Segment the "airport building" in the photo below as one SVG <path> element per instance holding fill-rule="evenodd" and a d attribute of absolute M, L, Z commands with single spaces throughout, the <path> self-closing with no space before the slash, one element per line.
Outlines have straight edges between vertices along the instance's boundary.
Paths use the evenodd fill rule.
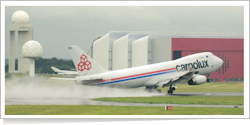
<path fill-rule="evenodd" d="M 38 58 L 42 56 L 43 49 L 42 48 L 41 44 L 38 42 L 33 40 L 33 28 L 31 24 L 29 22 L 29 16 L 25 11 L 19 10 L 12 15 L 12 22 L 9 26 L 9 53 L 9 73 L 11 73 L 30 74 L 30 76 L 35 76 L 35 58 Z M 18 62 L 16 65 L 16 56 L 18 57 L 17 62 Z"/>
<path fill-rule="evenodd" d="M 26 58 L 23 58 L 22 49 L 23 45 L 28 41 L 33 39 L 33 28 L 31 24 L 29 24 L 29 16 L 26 12 L 19 10 L 20 11 L 16 11 L 12 16 L 12 22 L 9 26 L 9 35 L 10 33 L 9 40 L 9 73 L 29 73 L 30 67 L 30 60 Z M 16 55 L 18 58 L 18 64 L 15 64 L 15 59 Z M 17 65 L 17 67 L 14 66 Z"/>
<path fill-rule="evenodd" d="M 105 69 L 108 70 L 112 70 L 112 46 L 114 41 L 128 34 L 130 32 L 109 32 L 109 33 L 94 41 L 92 45 L 93 52 L 92 54 L 92 58 L 98 63 Z"/>
<path fill-rule="evenodd" d="M 127 68 L 131 68 L 132 66 L 132 44 L 135 40 L 139 39 L 148 35 L 149 34 L 147 34 L 130 33 L 118 39 L 113 42 L 112 63 L 112 70 L 117 70 Z"/>
<path fill-rule="evenodd" d="M 172 49 L 171 53 L 172 57 L 173 60 L 181 57 L 196 53 L 203 52 L 211 52 L 215 55 L 222 59 L 224 63 L 221 67 L 221 68 L 211 74 L 210 77 L 216 81 L 244 81 L 244 39 L 242 38 L 172 38 Z"/>
<path fill-rule="evenodd" d="M 145 65 L 168 61 L 174 60 L 191 54 L 202 52 L 211 52 L 215 55 L 221 58 L 224 62 L 223 66 L 218 70 L 210 75 L 210 78 L 216 81 L 244 81 L 244 41 L 243 36 L 237 35 L 213 35 L 205 34 L 197 36 L 193 35 L 156 35 L 158 34 L 151 35 L 150 33 L 116 32 L 109 32 L 109 33 L 101 37 L 93 42 L 92 51 L 94 61 L 95 59 L 105 70 L 115 70 L 128 68 Z"/>

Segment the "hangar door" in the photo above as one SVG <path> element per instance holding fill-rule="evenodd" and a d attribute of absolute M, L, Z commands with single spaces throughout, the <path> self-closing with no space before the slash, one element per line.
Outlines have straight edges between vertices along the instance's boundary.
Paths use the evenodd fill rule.
<path fill-rule="evenodd" d="M 173 60 L 175 60 L 179 58 L 181 58 L 182 52 L 183 51 L 173 51 Z"/>

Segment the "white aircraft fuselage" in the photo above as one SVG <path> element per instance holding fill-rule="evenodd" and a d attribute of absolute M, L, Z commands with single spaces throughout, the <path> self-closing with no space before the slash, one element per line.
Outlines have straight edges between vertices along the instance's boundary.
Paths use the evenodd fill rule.
<path fill-rule="evenodd" d="M 75 79 L 77 84 L 90 85 L 97 85 L 115 87 L 119 87 L 130 88 L 146 86 L 159 86 L 161 80 L 175 80 L 173 79 L 181 77 L 189 79 L 195 78 L 197 76 L 203 75 L 210 74 L 220 68 L 223 63 L 221 59 L 214 55 L 210 52 L 203 52 L 201 53 L 193 54 L 171 61 L 141 66 L 124 69 L 120 70 L 112 71 L 107 71 L 102 73 L 90 75 L 83 76 L 79 76 Z M 196 72 L 188 77 L 182 76 L 191 71 Z"/>

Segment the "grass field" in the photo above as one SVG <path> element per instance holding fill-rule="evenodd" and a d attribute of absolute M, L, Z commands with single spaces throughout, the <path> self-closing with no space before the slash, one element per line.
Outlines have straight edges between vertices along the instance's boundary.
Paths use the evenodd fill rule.
<path fill-rule="evenodd" d="M 151 103 L 168 104 L 195 104 L 214 105 L 244 105 L 244 100 L 243 96 L 235 97 L 234 96 L 230 97 L 206 97 L 200 96 L 202 97 L 196 96 L 180 96 L 176 97 L 124 97 L 106 98 L 102 98 L 92 99 L 95 100 L 101 101 L 118 102 L 124 102 L 143 103 Z"/>
<path fill-rule="evenodd" d="M 173 107 L 173 110 L 165 110 L 165 107 L 155 107 L 133 106 L 111 106 L 79 105 L 11 105 L 5 107 L 5 115 L 243 115 L 244 113 L 244 109 L 242 108 L 202 108 L 192 107 L 188 108 L 182 107 Z"/>
<path fill-rule="evenodd" d="M 173 92 L 243 92 L 244 90 L 244 83 L 242 82 L 236 82 L 232 83 L 228 82 L 210 82 L 212 83 L 207 83 L 199 85 L 193 86 L 191 86 L 186 83 L 182 84 L 178 84 L 177 87 L 177 89 Z M 158 88 L 160 89 L 164 92 L 167 92 L 169 88 L 167 87 L 163 88 Z"/>

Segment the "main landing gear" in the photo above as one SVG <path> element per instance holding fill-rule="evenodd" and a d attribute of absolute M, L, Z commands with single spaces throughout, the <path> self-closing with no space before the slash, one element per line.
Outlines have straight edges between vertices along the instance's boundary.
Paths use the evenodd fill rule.
<path fill-rule="evenodd" d="M 207 74 L 208 78 L 207 78 L 206 82 L 211 82 L 212 80 L 210 78 L 210 74 Z"/>
<path fill-rule="evenodd" d="M 173 92 L 175 89 L 176 88 L 171 86 L 173 85 L 171 83 L 169 90 L 168 89 L 168 94 L 173 94 Z"/>
<path fill-rule="evenodd" d="M 161 90 L 156 88 L 158 87 L 156 86 L 146 86 L 146 89 L 144 89 L 148 92 L 152 92 L 156 91 L 160 93 L 161 93 Z"/>

